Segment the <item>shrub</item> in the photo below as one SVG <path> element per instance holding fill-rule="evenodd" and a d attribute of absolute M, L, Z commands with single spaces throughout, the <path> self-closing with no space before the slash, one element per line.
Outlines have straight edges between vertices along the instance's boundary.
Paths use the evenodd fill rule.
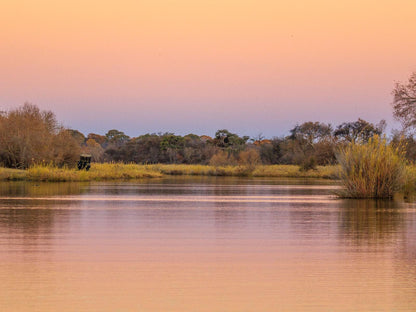
<path fill-rule="evenodd" d="M 224 151 L 220 150 L 212 156 L 209 162 L 210 165 L 215 167 L 222 166 L 236 165 L 237 163 L 234 157 L 231 153 Z"/>
<path fill-rule="evenodd" d="M 301 163 L 299 167 L 299 170 L 302 171 L 316 170 L 317 168 L 317 161 L 315 157 L 314 156 L 310 156 L 310 157 L 304 159 Z"/>
<path fill-rule="evenodd" d="M 338 161 L 341 167 L 340 172 L 340 177 L 345 188 L 339 195 L 343 197 L 358 198 L 391 198 L 394 194 L 402 189 L 405 181 L 406 171 L 406 164 L 404 158 L 404 150 L 399 146 L 395 148 L 388 144 L 385 138 L 381 138 L 378 136 L 374 136 L 365 144 L 350 143 L 339 150 L 337 154 Z"/>

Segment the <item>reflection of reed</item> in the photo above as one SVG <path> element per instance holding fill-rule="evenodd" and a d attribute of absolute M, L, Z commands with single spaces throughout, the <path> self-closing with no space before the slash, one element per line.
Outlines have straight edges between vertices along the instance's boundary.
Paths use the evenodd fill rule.
<path fill-rule="evenodd" d="M 341 230 L 346 239 L 357 245 L 382 245 L 390 243 L 396 238 L 399 228 L 403 225 L 397 202 L 382 200 L 343 200 L 341 206 Z"/>
<path fill-rule="evenodd" d="M 88 184 L 71 182 L 72 183 L 52 183 L 18 182 L 0 182 L 0 196 L 6 196 L 4 197 L 15 196 L 23 196 L 27 197 L 42 196 L 57 196 L 74 195 L 78 195 L 84 193 Z"/>

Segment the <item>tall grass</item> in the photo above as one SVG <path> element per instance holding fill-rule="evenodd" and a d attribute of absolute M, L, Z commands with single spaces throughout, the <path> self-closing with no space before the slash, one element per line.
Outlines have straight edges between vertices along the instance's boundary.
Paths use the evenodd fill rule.
<path fill-rule="evenodd" d="M 337 157 L 340 167 L 340 178 L 345 188 L 339 195 L 343 197 L 356 198 L 391 198 L 397 191 L 402 191 L 406 180 L 406 162 L 403 155 L 404 149 L 400 146 L 395 148 L 388 144 L 385 138 L 375 136 L 366 144 L 361 144 L 351 143 L 339 150 Z"/>
<path fill-rule="evenodd" d="M 52 165 L 38 165 L 30 167 L 26 172 L 25 180 L 34 181 L 51 181 L 55 182 L 66 181 L 90 181 L 94 180 L 98 181 L 103 180 L 113 180 L 151 178 L 159 177 L 163 174 L 150 170 L 144 166 L 132 164 L 104 163 L 105 164 L 94 163 L 89 171 L 64 168 L 58 168 Z"/>
<path fill-rule="evenodd" d="M 6 181 L 4 180 L 13 181 L 20 181 L 25 180 L 26 175 L 26 171 L 25 170 L 6 168 L 0 168 L 0 181 Z"/>
<path fill-rule="evenodd" d="M 232 166 L 221 166 L 199 165 L 176 165 L 156 164 L 147 166 L 150 170 L 159 172 L 166 175 L 183 175 L 206 176 L 243 176 L 264 177 L 307 178 L 321 178 L 334 179 L 338 177 L 338 166 L 318 166 L 317 170 L 303 171 L 299 170 L 299 166 L 293 165 L 258 165 L 253 168 L 249 166 L 238 165 Z"/>
<path fill-rule="evenodd" d="M 267 165 L 247 166 L 243 165 L 227 166 L 194 165 L 176 164 L 164 164 L 144 165 L 112 163 L 93 163 L 89 171 L 66 168 L 59 168 L 50 164 L 45 164 L 35 165 L 26 170 L 0 168 L 0 180 L 42 181 L 58 182 L 63 181 L 77 181 L 122 180 L 161 177 L 165 175 L 217 176 L 238 176 L 242 177 L 249 176 L 255 177 L 314 178 L 327 178 L 332 179 L 337 178 L 338 166 L 318 166 L 316 170 L 304 171 L 299 170 L 299 166 L 293 165 Z"/>

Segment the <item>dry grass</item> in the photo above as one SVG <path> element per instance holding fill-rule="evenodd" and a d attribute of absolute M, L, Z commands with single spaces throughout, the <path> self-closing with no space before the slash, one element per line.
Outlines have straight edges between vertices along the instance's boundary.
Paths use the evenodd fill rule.
<path fill-rule="evenodd" d="M 260 177 L 283 177 L 306 178 L 315 178 L 336 179 L 338 175 L 339 167 L 334 165 L 330 166 L 317 166 L 317 170 L 310 170 L 306 171 L 300 170 L 300 166 L 290 165 L 259 165 L 253 172 L 253 176 Z"/>
<path fill-rule="evenodd" d="M 259 165 L 254 167 L 241 165 L 231 166 L 188 165 L 168 164 L 143 165 L 131 164 L 103 163 L 105 164 L 94 163 L 89 171 L 79 171 L 75 169 L 63 168 L 59 168 L 52 165 L 37 165 L 25 170 L 21 170 L 0 168 L 0 180 L 54 181 L 89 181 L 135 179 L 161 177 L 165 175 L 215 176 L 242 176 L 265 177 L 284 177 L 307 178 L 335 178 L 337 175 L 338 166 L 318 166 L 317 170 L 303 171 L 299 171 L 299 166 L 291 165 Z"/>
<path fill-rule="evenodd" d="M 35 165 L 26 170 L 20 170 L 1 168 L 0 171 L 0 180 L 15 180 L 38 181 L 48 181 L 55 182 L 72 181 L 113 180 L 132 179 L 153 178 L 163 176 L 159 172 L 151 171 L 144 166 L 129 164 L 123 164 L 108 163 L 104 164 L 93 164 L 89 171 L 65 168 L 59 168 L 52 165 Z"/>
<path fill-rule="evenodd" d="M 3 168 L 0 167 L 0 181 L 9 180 L 14 181 L 18 181 L 25 180 L 26 175 L 26 171 L 17 169 Z"/>
<path fill-rule="evenodd" d="M 386 140 L 376 136 L 364 145 L 352 143 L 341 149 L 338 154 L 338 161 L 341 167 L 340 176 L 345 188 L 343 192 L 339 195 L 343 197 L 356 198 L 392 198 L 395 193 L 401 191 L 406 183 L 406 176 L 408 171 L 401 147 L 395 148 L 387 144 Z"/>
<path fill-rule="evenodd" d="M 338 166 L 318 166 L 317 170 L 301 171 L 297 165 L 259 165 L 254 168 L 247 166 L 220 166 L 198 165 L 170 165 L 158 164 L 156 165 L 148 165 L 147 167 L 151 170 L 157 171 L 163 174 L 170 175 L 187 175 L 210 176 L 242 176 L 265 177 L 285 177 L 308 178 L 337 178 Z"/>

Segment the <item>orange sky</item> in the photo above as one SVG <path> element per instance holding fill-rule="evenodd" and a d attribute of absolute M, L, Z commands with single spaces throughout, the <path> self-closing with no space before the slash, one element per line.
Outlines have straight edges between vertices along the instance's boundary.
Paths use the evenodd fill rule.
<path fill-rule="evenodd" d="M 416 0 L 382 1 L 357 0 L 343 1 L 324 0 L 312 1 L 180 0 L 176 1 L 162 0 L 77 1 L 35 0 L 29 1 L 1 0 L 0 8 L 0 109 L 15 107 L 29 101 L 45 109 L 52 109 L 65 125 L 86 132 L 105 133 L 108 129 L 116 128 L 134 136 L 149 132 L 168 131 L 184 134 L 190 132 L 212 135 L 216 129 L 226 128 L 240 134 L 255 135 L 261 132 L 268 136 L 284 134 L 299 121 L 316 120 L 336 124 L 361 117 L 376 122 L 384 117 L 393 127 L 390 106 L 392 89 L 395 81 L 405 81 L 416 68 Z"/>

